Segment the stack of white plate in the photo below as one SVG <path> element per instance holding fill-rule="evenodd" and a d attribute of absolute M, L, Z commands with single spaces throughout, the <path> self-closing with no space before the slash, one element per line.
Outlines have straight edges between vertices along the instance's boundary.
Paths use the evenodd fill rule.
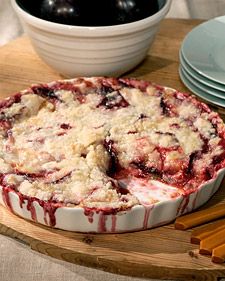
<path fill-rule="evenodd" d="M 225 15 L 208 21 L 198 26 L 188 33 L 183 42 L 180 51 L 180 66 L 179 71 L 181 79 L 186 86 L 188 88 L 196 95 L 209 102 L 219 106 L 225 107 Z"/>

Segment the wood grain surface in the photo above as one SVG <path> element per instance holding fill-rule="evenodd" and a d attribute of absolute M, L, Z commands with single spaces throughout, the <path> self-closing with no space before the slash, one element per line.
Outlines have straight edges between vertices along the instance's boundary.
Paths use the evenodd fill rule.
<path fill-rule="evenodd" d="M 199 255 L 197 246 L 190 243 L 190 231 L 183 231 L 175 230 L 172 224 L 145 231 L 122 234 L 88 234 L 74 233 L 45 227 L 22 219 L 12 214 L 0 205 L 0 233 L 20 240 L 26 243 L 34 250 L 56 258 L 83 265 L 99 268 L 103 270 L 121 274 L 153 278 L 187 280 L 217 280 L 221 277 L 225 277 L 225 266 L 212 263 L 210 257 Z M 181 91 L 189 92 L 179 79 L 178 70 L 179 61 L 178 54 L 181 43 L 187 33 L 201 21 L 181 20 L 166 19 L 163 23 L 148 56 L 142 64 L 124 76 L 135 77 L 155 82 L 159 84 L 175 88 Z M 33 50 L 26 36 L 16 40 L 0 49 L 0 97 L 6 97 L 35 83 L 46 82 L 62 78 L 53 70 L 40 60 Z M 217 204 L 225 203 L 225 190 L 221 187 L 215 196 L 203 208 Z M 223 109 L 213 108 L 219 111 L 223 113 Z"/>

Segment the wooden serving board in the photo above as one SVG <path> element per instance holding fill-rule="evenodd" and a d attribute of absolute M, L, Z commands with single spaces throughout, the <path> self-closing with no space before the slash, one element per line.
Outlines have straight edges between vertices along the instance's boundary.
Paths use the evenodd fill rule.
<path fill-rule="evenodd" d="M 213 264 L 209 257 L 199 255 L 197 246 L 190 244 L 190 231 L 179 231 L 174 229 L 173 224 L 145 231 L 121 234 L 81 234 L 48 228 L 22 219 L 12 214 L 0 205 L 0 233 L 20 240 L 28 244 L 32 249 L 53 257 L 75 263 L 99 268 L 103 270 L 121 274 L 136 276 L 166 279 L 193 280 L 216 280 L 225 276 L 225 265 Z M 172 20 L 168 19 L 163 22 L 159 33 L 145 61 L 126 76 L 140 78 L 188 92 L 180 80 L 178 73 L 178 54 L 181 43 L 185 35 L 196 25 L 201 21 L 179 20 Z M 37 57 L 30 44 L 28 39 L 25 35 L 0 49 L 0 99 L 27 87 L 31 84 L 50 81 L 62 78 Z M 225 203 L 225 190 L 222 183 L 221 188 L 204 208 L 210 205 Z M 219 111 L 223 114 L 223 109 L 213 108 Z"/>

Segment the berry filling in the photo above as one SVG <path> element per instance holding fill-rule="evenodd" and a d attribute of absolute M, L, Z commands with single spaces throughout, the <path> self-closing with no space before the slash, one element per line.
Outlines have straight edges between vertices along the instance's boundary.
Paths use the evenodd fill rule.
<path fill-rule="evenodd" d="M 120 93 L 119 91 L 111 91 L 111 88 L 106 89 L 106 87 L 105 86 L 102 92 L 101 90 L 101 95 L 103 96 L 102 101 L 97 105 L 97 109 L 99 107 L 103 107 L 107 109 L 116 109 L 123 108 L 129 106 L 129 104 Z M 104 91 L 107 90 L 108 92 Z"/>
<path fill-rule="evenodd" d="M 113 141 L 109 139 L 105 139 L 103 144 L 110 157 L 110 158 L 108 166 L 107 173 L 110 177 L 113 177 L 120 168 L 119 161 L 117 155 L 116 149 L 114 147 L 114 143 Z"/>
<path fill-rule="evenodd" d="M 60 125 L 60 129 L 61 128 L 65 130 L 68 130 L 72 128 L 69 124 L 64 123 Z"/>
<path fill-rule="evenodd" d="M 41 85 L 43 86 L 33 86 L 32 89 L 33 93 L 40 96 L 44 98 L 47 98 L 51 100 L 53 99 L 54 100 L 59 100 L 58 96 L 56 95 L 55 90 L 47 86 Z"/>
<path fill-rule="evenodd" d="M 13 96 L 7 99 L 0 101 L 0 110 L 7 108 L 8 108 L 15 103 L 19 103 L 21 100 L 21 95 L 22 94 L 18 93 Z"/>

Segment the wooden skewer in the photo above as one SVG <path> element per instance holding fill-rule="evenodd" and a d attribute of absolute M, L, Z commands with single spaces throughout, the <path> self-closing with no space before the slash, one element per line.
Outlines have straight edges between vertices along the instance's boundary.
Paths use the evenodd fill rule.
<path fill-rule="evenodd" d="M 221 263 L 225 262 L 225 244 L 223 244 L 213 249 L 212 254 L 212 261 L 216 263 Z"/>
<path fill-rule="evenodd" d="M 196 244 L 200 244 L 201 241 L 207 237 L 225 228 L 225 219 L 218 221 L 213 223 L 209 225 L 204 226 L 198 229 L 193 231 L 191 235 L 191 243 Z"/>
<path fill-rule="evenodd" d="M 225 229 L 223 229 L 207 237 L 200 242 L 200 248 L 199 252 L 200 254 L 204 254 L 211 255 L 212 254 L 212 250 L 220 245 L 225 243 Z"/>
<path fill-rule="evenodd" d="M 175 222 L 175 228 L 181 230 L 185 230 L 204 223 L 215 220 L 216 219 L 221 218 L 225 216 L 225 206 L 223 205 L 219 205 L 214 207 L 213 207 L 193 213 L 177 218 Z"/>

